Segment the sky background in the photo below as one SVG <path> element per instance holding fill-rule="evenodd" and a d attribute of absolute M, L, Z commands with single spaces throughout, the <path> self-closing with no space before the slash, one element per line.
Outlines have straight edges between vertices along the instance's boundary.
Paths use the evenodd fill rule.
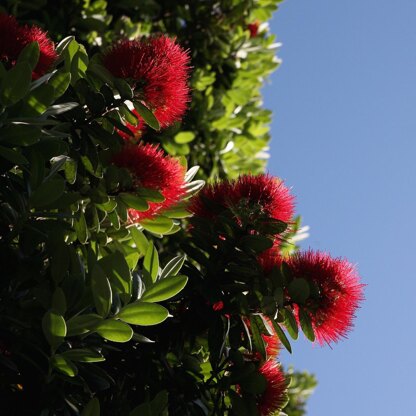
<path fill-rule="evenodd" d="M 301 246 L 332 252 L 332 256 L 343 256 L 356 264 L 363 281 L 368 285 L 365 291 L 366 300 L 358 312 L 355 327 L 348 340 L 336 344 L 333 348 L 315 346 L 303 341 L 293 343 L 294 355 L 284 354 L 283 362 L 293 363 L 298 370 L 306 369 L 316 374 L 319 384 L 308 405 L 308 416 L 384 416 L 416 414 L 414 402 L 416 383 L 416 325 L 413 316 L 416 303 L 415 249 L 416 177 L 416 1 L 359 0 L 346 2 L 325 0 L 288 0 L 280 6 L 271 23 L 271 30 L 284 45 L 277 54 L 284 61 L 264 90 L 265 106 L 273 110 L 271 157 L 268 171 L 283 178 L 297 196 L 297 209 L 305 224 L 311 227 L 311 235 Z"/>

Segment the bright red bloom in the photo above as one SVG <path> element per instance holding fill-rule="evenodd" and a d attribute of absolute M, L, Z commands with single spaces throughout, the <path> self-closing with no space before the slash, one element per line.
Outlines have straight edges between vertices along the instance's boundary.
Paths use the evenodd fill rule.
<path fill-rule="evenodd" d="M 136 98 L 141 100 L 153 111 L 161 127 L 166 127 L 180 120 L 186 109 L 189 99 L 189 88 L 187 84 L 190 58 L 188 52 L 181 47 L 175 40 L 164 36 L 159 36 L 141 40 L 123 40 L 111 46 L 105 53 L 103 57 L 103 65 L 116 77 L 128 79 L 135 91 Z"/>
<path fill-rule="evenodd" d="M 250 38 L 256 37 L 258 33 L 259 26 L 259 22 L 257 21 L 254 22 L 247 25 L 247 29 L 249 30 L 250 34 Z"/>
<path fill-rule="evenodd" d="M 40 51 L 39 60 L 32 74 L 32 78 L 36 79 L 45 74 L 50 69 L 57 59 L 57 55 L 54 44 L 43 30 L 36 26 L 19 26 L 15 18 L 5 14 L 0 14 L 0 61 L 11 67 L 15 65 L 19 55 L 26 45 L 32 42 L 38 42 Z"/>
<path fill-rule="evenodd" d="M 263 375 L 267 382 L 267 386 L 261 397 L 258 398 L 258 409 L 261 416 L 271 416 L 276 414 L 287 402 L 287 384 L 284 373 L 282 371 L 279 364 L 274 360 L 268 360 L 259 369 L 259 373 Z"/>
<path fill-rule="evenodd" d="M 274 243 L 274 246 L 258 255 L 258 261 L 265 275 L 267 275 L 271 273 L 274 267 L 280 268 L 282 262 L 282 258 L 280 254 L 279 242 L 277 239 Z"/>
<path fill-rule="evenodd" d="M 227 209 L 234 209 L 255 208 L 261 213 L 279 221 L 289 222 L 293 216 L 294 206 L 294 198 L 290 193 L 288 188 L 284 186 L 283 182 L 279 179 L 266 174 L 258 175 L 241 175 L 237 180 L 227 181 L 227 180 L 206 186 L 193 200 L 189 210 L 197 216 L 211 219 Z"/>
<path fill-rule="evenodd" d="M 165 155 L 163 151 L 154 145 L 148 144 L 127 144 L 112 159 L 112 163 L 117 166 L 128 170 L 133 180 L 133 189 L 147 188 L 159 191 L 165 199 L 163 202 L 149 202 L 149 209 L 143 212 L 133 209 L 129 209 L 129 215 L 131 222 L 138 222 L 144 219 L 152 218 L 162 211 L 169 208 L 178 202 L 184 194 L 184 169 L 177 160 L 172 157 Z"/>
<path fill-rule="evenodd" d="M 293 254 L 287 261 L 294 278 L 304 278 L 314 283 L 318 289 L 319 294 L 315 297 L 311 296 L 303 307 L 309 312 L 317 341 L 322 345 L 325 343 L 336 342 L 342 337 L 346 337 L 347 332 L 352 328 L 353 324 L 354 313 L 363 299 L 363 287 L 354 266 L 345 259 L 337 258 L 331 258 L 329 254 L 309 250 L 305 252 Z M 294 312 L 298 313 L 297 306 Z"/>

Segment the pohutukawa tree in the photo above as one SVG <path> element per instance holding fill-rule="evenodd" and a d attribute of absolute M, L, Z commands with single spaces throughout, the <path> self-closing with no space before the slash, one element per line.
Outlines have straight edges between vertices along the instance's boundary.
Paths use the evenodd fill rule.
<path fill-rule="evenodd" d="M 317 251 L 297 252 L 301 221 L 294 216 L 295 198 L 281 180 L 264 173 L 270 114 L 261 107 L 260 89 L 263 80 L 277 65 L 266 23 L 279 0 L 199 2 L 195 1 L 147 1 L 139 6 L 132 2 L 49 2 L 41 12 L 31 2 L 10 0 L 0 11 L 0 254 L 3 268 L 0 289 L 0 402 L 11 415 L 235 415 L 242 416 L 303 415 L 307 393 L 316 383 L 309 374 L 286 371 L 278 360 L 281 348 L 291 351 L 290 337 L 296 340 L 301 329 L 308 339 L 323 345 L 339 341 L 352 328 L 354 315 L 363 297 L 363 286 L 352 263 Z"/>

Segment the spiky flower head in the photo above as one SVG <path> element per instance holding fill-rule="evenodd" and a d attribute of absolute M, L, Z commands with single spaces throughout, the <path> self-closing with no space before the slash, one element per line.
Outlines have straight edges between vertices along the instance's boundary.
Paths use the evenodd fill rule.
<path fill-rule="evenodd" d="M 184 169 L 177 160 L 172 157 L 166 155 L 158 146 L 150 144 L 126 144 L 112 159 L 112 163 L 118 167 L 127 169 L 132 178 L 132 191 L 142 188 L 147 188 L 159 191 L 165 199 L 161 202 L 149 202 L 149 209 L 143 212 L 133 209 L 129 209 L 128 213 L 131 222 L 138 222 L 144 219 L 152 218 L 162 211 L 169 208 L 178 202 L 184 194 Z"/>
<path fill-rule="evenodd" d="M 165 36 L 154 36 L 147 39 L 122 40 L 112 45 L 103 55 L 103 65 L 116 77 L 126 79 L 134 89 L 136 99 L 140 100 L 153 111 L 161 127 L 166 127 L 181 119 L 187 107 L 189 100 L 189 88 L 187 82 L 189 74 L 189 66 L 190 60 L 188 52 L 181 47 L 175 40 Z"/>
<path fill-rule="evenodd" d="M 38 42 L 40 52 L 38 62 L 32 74 L 32 78 L 36 79 L 45 74 L 52 66 L 58 58 L 54 44 L 48 36 L 47 33 L 37 26 L 20 26 L 14 17 L 4 14 L 0 14 L 0 61 L 4 63 L 6 67 L 10 67 L 14 66 L 20 53 L 30 42 Z"/>
<path fill-rule="evenodd" d="M 249 29 L 250 34 L 250 38 L 256 37 L 258 33 L 260 23 L 259 21 L 255 21 L 251 23 L 250 22 L 247 26 L 248 31 Z"/>
<path fill-rule="evenodd" d="M 254 175 L 248 174 L 246 175 L 241 175 L 238 179 L 230 181 L 226 180 L 206 186 L 193 200 L 190 210 L 196 216 L 212 219 L 226 210 L 231 210 L 237 213 L 241 210 L 255 211 L 260 215 L 264 215 L 269 217 L 286 223 L 290 221 L 293 215 L 294 207 L 294 199 L 289 190 L 280 179 L 266 174 Z"/>
<path fill-rule="evenodd" d="M 309 313 L 316 338 L 321 345 L 325 343 L 336 342 L 346 335 L 353 325 L 354 314 L 363 298 L 363 288 L 354 265 L 342 258 L 333 258 L 327 253 L 309 250 L 309 251 L 297 253 L 288 258 L 287 262 L 294 278 L 303 278 L 312 283 L 317 288 L 317 293 L 311 296 L 302 307 Z M 299 308 L 295 308 L 297 315 Z"/>
<path fill-rule="evenodd" d="M 258 399 L 258 408 L 260 416 L 272 416 L 276 414 L 284 407 L 287 402 L 287 384 L 285 376 L 281 369 L 280 365 L 274 360 L 267 360 L 259 369 L 259 373 L 265 377 L 267 384 L 266 388 L 262 395 Z"/>

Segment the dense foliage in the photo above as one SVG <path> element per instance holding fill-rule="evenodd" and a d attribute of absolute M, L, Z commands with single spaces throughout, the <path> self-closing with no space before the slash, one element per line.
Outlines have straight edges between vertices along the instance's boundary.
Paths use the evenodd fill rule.
<path fill-rule="evenodd" d="M 0 254 L 3 267 L 0 289 L 0 403 L 14 415 L 210 415 L 269 416 L 285 411 L 291 416 L 304 415 L 305 400 L 317 382 L 307 373 L 284 372 L 277 359 L 281 347 L 291 351 L 289 337 L 297 339 L 300 328 L 309 340 L 327 343 L 340 340 L 351 327 L 354 312 L 362 298 L 362 287 L 352 264 L 319 252 L 296 253 L 295 242 L 301 224 L 294 216 L 294 197 L 280 179 L 264 174 L 269 136 L 270 112 L 262 108 L 260 90 L 268 74 L 277 67 L 274 37 L 268 33 L 267 23 L 279 0 L 163 1 L 144 0 L 92 1 L 5 0 L 0 13 Z"/>

